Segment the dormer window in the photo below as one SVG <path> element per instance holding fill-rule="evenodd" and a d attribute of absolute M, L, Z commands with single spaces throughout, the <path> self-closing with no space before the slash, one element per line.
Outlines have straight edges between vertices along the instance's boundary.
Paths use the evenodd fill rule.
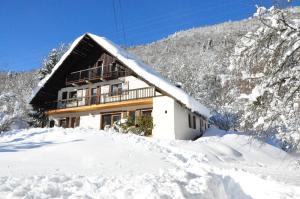
<path fill-rule="evenodd" d="M 118 70 L 117 65 L 114 61 L 111 65 L 111 71 L 114 72 Z"/>

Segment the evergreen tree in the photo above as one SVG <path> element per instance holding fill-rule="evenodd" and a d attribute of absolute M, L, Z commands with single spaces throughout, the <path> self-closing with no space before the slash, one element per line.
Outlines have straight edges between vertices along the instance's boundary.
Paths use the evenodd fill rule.
<path fill-rule="evenodd" d="M 69 46 L 64 44 L 60 44 L 58 47 L 51 50 L 46 58 L 43 59 L 41 67 L 39 71 L 39 75 L 38 76 L 39 80 L 43 79 L 47 74 L 51 73 L 51 72 L 53 68 L 58 62 L 64 53 L 68 50 Z"/>

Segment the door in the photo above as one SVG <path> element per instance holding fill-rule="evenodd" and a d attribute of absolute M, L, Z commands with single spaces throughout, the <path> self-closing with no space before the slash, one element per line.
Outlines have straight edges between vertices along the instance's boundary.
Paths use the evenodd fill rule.
<path fill-rule="evenodd" d="M 71 119 L 70 128 L 74 128 L 75 126 L 76 121 L 76 117 L 71 117 Z"/>
<path fill-rule="evenodd" d="M 111 115 L 107 114 L 108 115 L 102 115 L 101 129 L 104 129 L 106 126 L 110 126 L 111 124 Z"/>
<path fill-rule="evenodd" d="M 91 104 L 96 104 L 97 102 L 97 88 L 92 88 L 91 91 Z"/>

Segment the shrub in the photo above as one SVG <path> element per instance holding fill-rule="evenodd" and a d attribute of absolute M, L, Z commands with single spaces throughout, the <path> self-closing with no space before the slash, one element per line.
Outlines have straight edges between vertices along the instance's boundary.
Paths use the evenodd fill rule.
<path fill-rule="evenodd" d="M 143 115 L 145 116 L 140 116 L 136 118 L 136 124 L 134 118 L 130 117 L 128 117 L 124 120 L 127 122 L 125 122 L 120 125 L 122 130 L 121 132 L 123 133 L 127 133 L 130 132 L 135 134 L 140 135 L 148 136 L 152 134 L 153 124 L 153 120 L 152 116 L 148 115 Z"/>

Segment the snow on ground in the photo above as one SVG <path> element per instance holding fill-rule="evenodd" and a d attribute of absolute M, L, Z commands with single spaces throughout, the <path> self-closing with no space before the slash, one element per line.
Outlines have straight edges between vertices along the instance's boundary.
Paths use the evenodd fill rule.
<path fill-rule="evenodd" d="M 296 158 L 268 144 L 263 144 L 254 139 L 250 142 L 247 136 L 235 133 L 227 133 L 214 129 L 209 129 L 205 136 L 195 141 L 176 141 L 160 140 L 128 134 L 122 134 L 86 129 L 68 129 L 54 128 L 52 129 L 31 129 L 19 131 L 11 131 L 0 135 L 0 198 L 87 198 L 210 198 L 234 198 L 238 199 L 249 198 L 300 198 L 300 174 Z"/>

